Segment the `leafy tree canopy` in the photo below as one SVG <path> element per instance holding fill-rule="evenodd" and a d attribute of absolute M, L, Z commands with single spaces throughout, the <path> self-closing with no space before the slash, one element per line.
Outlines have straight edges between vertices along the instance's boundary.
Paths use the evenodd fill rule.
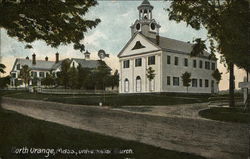
<path fill-rule="evenodd" d="M 145 71 L 147 71 L 146 75 L 150 82 L 151 81 L 155 78 L 155 70 L 151 67 L 150 67 Z"/>
<path fill-rule="evenodd" d="M 190 86 L 191 78 L 191 73 L 187 72 L 183 73 L 181 77 L 183 82 L 183 86 L 188 87 Z"/>
<path fill-rule="evenodd" d="M 29 82 L 31 78 L 30 73 L 31 70 L 30 69 L 28 65 L 23 65 L 20 71 L 20 76 L 23 80 L 25 84 L 25 88 L 26 86 Z"/>
<path fill-rule="evenodd" d="M 11 37 L 17 37 L 19 41 L 30 43 L 34 42 L 36 40 L 42 40 L 46 42 L 49 46 L 53 47 L 57 47 L 62 44 L 65 45 L 73 43 L 75 49 L 84 50 L 84 45 L 79 42 L 84 39 L 84 33 L 96 26 L 100 21 L 100 19 L 89 20 L 83 17 L 88 12 L 90 7 L 97 5 L 97 0 L 22 0 L 18 3 L 6 0 L 2 0 L 0 3 L 0 28 L 3 28 L 7 30 L 7 34 Z M 30 48 L 29 44 L 26 48 Z"/>
<path fill-rule="evenodd" d="M 249 6 L 249 2 L 246 0 L 222 0 L 224 1 L 216 0 L 197 0 L 195 1 L 173 0 L 169 9 L 167 9 L 169 12 L 169 19 L 174 20 L 178 22 L 184 21 L 193 28 L 199 30 L 202 26 L 205 27 L 208 32 L 208 37 L 216 41 L 217 43 L 216 49 L 224 56 L 227 62 L 231 62 L 235 64 L 239 67 L 249 71 L 250 69 L 250 53 L 249 49 L 250 45 L 249 16 L 250 18 Z"/>
<path fill-rule="evenodd" d="M 212 74 L 213 78 L 217 81 L 218 84 L 221 80 L 222 78 L 222 73 L 218 71 L 220 70 L 216 69 Z"/>

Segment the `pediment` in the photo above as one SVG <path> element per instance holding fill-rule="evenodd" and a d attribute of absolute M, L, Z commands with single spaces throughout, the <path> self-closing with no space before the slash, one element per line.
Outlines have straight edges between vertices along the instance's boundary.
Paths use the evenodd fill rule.
<path fill-rule="evenodd" d="M 149 40 L 144 36 L 142 34 L 138 33 L 133 36 L 125 46 L 119 54 L 118 57 L 121 57 L 134 55 L 139 54 L 148 53 L 152 51 L 155 51 L 160 49 L 160 47 L 156 45 Z"/>

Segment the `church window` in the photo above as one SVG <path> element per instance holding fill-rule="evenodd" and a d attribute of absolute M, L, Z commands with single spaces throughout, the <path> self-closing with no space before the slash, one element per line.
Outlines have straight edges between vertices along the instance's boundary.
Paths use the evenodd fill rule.
<path fill-rule="evenodd" d="M 197 79 L 192 79 L 192 87 L 197 87 Z"/>
<path fill-rule="evenodd" d="M 154 30 L 155 30 L 155 24 L 153 23 L 151 23 L 151 29 Z"/>
<path fill-rule="evenodd" d="M 203 66 L 203 62 L 204 61 L 200 60 L 199 65 L 199 66 L 202 70 Z"/>
<path fill-rule="evenodd" d="M 124 92 L 129 92 L 129 80 L 126 78 L 124 82 Z"/>
<path fill-rule="evenodd" d="M 140 30 L 140 26 L 139 22 L 136 26 L 136 29 L 139 30 Z"/>
<path fill-rule="evenodd" d="M 137 41 L 135 45 L 132 49 L 132 50 L 144 48 L 146 47 L 140 43 L 142 42 L 138 41 Z"/>
<path fill-rule="evenodd" d="M 214 80 L 212 80 L 211 83 L 211 93 L 214 93 Z"/>
<path fill-rule="evenodd" d="M 175 86 L 179 86 L 179 77 L 173 77 L 173 85 Z"/>
<path fill-rule="evenodd" d="M 168 55 L 167 58 L 167 64 L 171 64 L 171 56 Z"/>
<path fill-rule="evenodd" d="M 174 61 L 175 65 L 178 65 L 178 57 L 175 57 L 175 63 Z"/>
<path fill-rule="evenodd" d="M 142 59 L 141 58 L 137 58 L 136 60 L 135 58 L 135 67 L 143 66 L 142 65 Z"/>
<path fill-rule="evenodd" d="M 209 87 L 209 80 L 205 80 L 205 87 Z"/>
<path fill-rule="evenodd" d="M 200 87 L 203 87 L 202 79 L 199 79 L 199 83 Z"/>
<path fill-rule="evenodd" d="M 196 60 L 193 60 L 193 67 L 196 68 L 197 64 Z"/>
<path fill-rule="evenodd" d="M 167 85 L 171 85 L 171 80 L 170 76 L 167 76 Z"/>
<path fill-rule="evenodd" d="M 186 57 L 184 60 L 184 66 L 188 66 L 188 59 Z"/>
<path fill-rule="evenodd" d="M 141 92 L 141 80 L 140 76 L 137 76 L 136 79 L 136 92 Z"/>
<path fill-rule="evenodd" d="M 155 65 L 155 56 L 149 56 L 148 59 L 148 65 Z"/>
<path fill-rule="evenodd" d="M 210 62 L 206 61 L 205 64 L 205 69 L 211 70 L 210 69 Z"/>
<path fill-rule="evenodd" d="M 147 10 L 145 8 L 144 13 L 147 13 Z"/>
<path fill-rule="evenodd" d="M 215 70 L 215 63 L 212 63 L 212 70 Z"/>
<path fill-rule="evenodd" d="M 124 62 L 123 60 L 123 68 L 129 68 L 130 61 L 129 60 L 125 60 Z"/>

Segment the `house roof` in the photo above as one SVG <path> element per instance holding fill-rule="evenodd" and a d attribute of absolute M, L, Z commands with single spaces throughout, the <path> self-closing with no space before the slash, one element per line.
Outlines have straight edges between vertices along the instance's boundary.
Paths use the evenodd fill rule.
<path fill-rule="evenodd" d="M 50 69 L 55 70 L 60 67 L 63 61 L 67 59 L 61 60 L 56 63 L 55 62 L 51 69 Z M 67 58 L 68 59 L 68 58 Z"/>
<path fill-rule="evenodd" d="M 56 63 L 53 61 L 37 60 L 36 59 L 36 64 L 34 65 L 32 64 L 32 60 L 27 59 L 23 59 L 17 58 L 14 65 L 13 66 L 12 71 L 14 70 L 14 66 L 17 64 L 20 64 L 21 66 L 26 65 L 28 65 L 31 70 L 51 70 L 52 66 Z"/>
<path fill-rule="evenodd" d="M 100 65 L 99 61 L 95 60 L 89 60 L 74 58 L 70 59 L 73 60 L 77 62 L 79 64 L 84 68 L 96 68 Z"/>
<path fill-rule="evenodd" d="M 68 60 L 73 61 L 73 60 L 80 64 L 82 67 L 87 68 L 96 68 L 100 65 L 100 61 L 98 60 L 88 60 L 75 58 L 69 59 L 70 58 L 64 59 L 56 63 L 54 61 L 36 60 L 36 64 L 34 65 L 32 64 L 32 60 L 28 59 L 25 59 L 17 58 L 15 62 L 11 71 L 12 72 L 17 64 L 20 64 L 21 66 L 26 65 L 32 70 L 41 70 L 46 71 L 55 70 L 60 67 L 62 63 L 64 60 Z"/>

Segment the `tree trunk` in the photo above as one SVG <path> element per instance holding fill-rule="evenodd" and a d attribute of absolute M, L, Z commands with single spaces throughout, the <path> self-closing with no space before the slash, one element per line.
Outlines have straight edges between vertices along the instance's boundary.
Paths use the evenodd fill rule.
<path fill-rule="evenodd" d="M 248 87 L 246 91 L 247 93 L 247 98 L 245 108 L 248 109 L 249 109 L 250 105 L 249 94 L 248 96 L 249 91 Z M 247 77 L 246 81 L 249 82 L 249 71 L 248 70 L 246 71 L 247 75 L 246 77 Z"/>
<path fill-rule="evenodd" d="M 235 85 L 234 69 L 234 64 L 230 62 L 229 65 L 229 75 L 230 73 L 229 77 L 230 75 L 229 80 L 229 105 L 230 107 L 234 107 L 235 105 L 234 93 Z"/>

